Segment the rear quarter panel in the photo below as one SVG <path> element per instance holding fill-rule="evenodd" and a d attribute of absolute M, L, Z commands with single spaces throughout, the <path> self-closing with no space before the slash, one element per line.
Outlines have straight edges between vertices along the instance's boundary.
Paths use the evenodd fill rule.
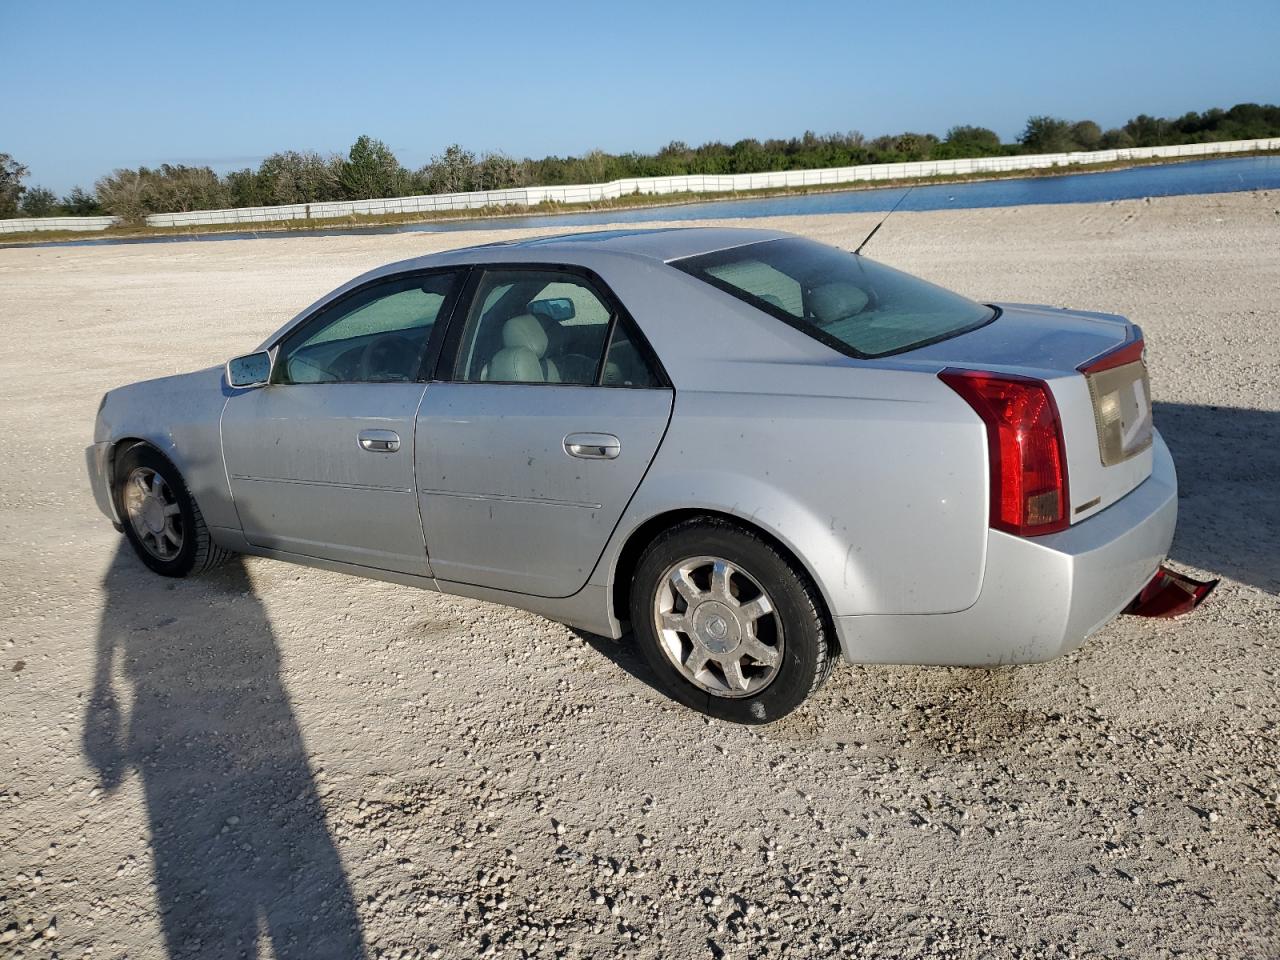
<path fill-rule="evenodd" d="M 143 440 L 154 446 L 173 462 L 182 475 L 210 527 L 240 528 L 231 499 L 222 457 L 219 425 L 228 390 L 223 381 L 223 368 L 219 366 L 191 373 L 136 383 L 112 390 L 107 395 L 95 427 L 95 443 L 116 442 L 128 438 Z"/>
<path fill-rule="evenodd" d="M 983 428 L 975 415 L 934 377 L 913 372 L 839 369 L 839 383 L 861 386 L 859 397 L 678 390 L 671 425 L 655 461 L 627 510 L 606 554 L 612 564 L 629 534 L 647 520 L 670 510 L 696 508 L 730 514 L 766 530 L 800 558 L 823 591 L 833 615 L 953 612 L 973 605 L 981 589 L 987 538 L 987 469 Z M 811 380 L 818 389 L 836 382 L 830 369 L 813 369 Z"/>

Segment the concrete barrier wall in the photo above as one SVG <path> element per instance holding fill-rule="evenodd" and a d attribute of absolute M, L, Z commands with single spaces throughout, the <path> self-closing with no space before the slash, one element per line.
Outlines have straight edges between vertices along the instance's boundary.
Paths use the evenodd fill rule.
<path fill-rule="evenodd" d="M 1203 157 L 1260 150 L 1280 150 L 1280 138 L 1082 152 L 928 161 L 730 175 L 694 175 L 624 179 L 607 183 L 516 188 L 501 190 L 350 201 L 155 214 L 146 218 L 149 226 L 177 227 L 212 224 L 247 224 L 341 217 L 511 208 L 522 209 L 546 203 L 574 204 L 610 200 L 631 194 L 728 193 L 755 190 L 1034 170 L 1158 158 Z M 113 217 L 0 219 L 0 233 L 34 230 L 101 230 L 115 222 Z"/>
<path fill-rule="evenodd" d="M 61 216 L 57 217 L 33 218 L 23 218 L 0 220 L 0 233 L 8 233 L 32 231 L 51 231 L 55 230 L 76 231 L 98 231 L 106 229 L 116 223 L 117 218 L 110 216 L 82 217 Z"/>

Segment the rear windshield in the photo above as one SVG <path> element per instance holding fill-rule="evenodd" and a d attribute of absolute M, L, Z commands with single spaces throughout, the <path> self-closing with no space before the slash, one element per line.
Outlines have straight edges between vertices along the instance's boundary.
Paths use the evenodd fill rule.
<path fill-rule="evenodd" d="M 986 324 L 996 317 L 996 310 L 919 279 L 851 253 L 801 238 L 787 238 L 751 244 L 674 261 L 670 264 L 782 320 L 838 350 L 857 357 L 878 357 L 900 352 L 951 337 Z"/>

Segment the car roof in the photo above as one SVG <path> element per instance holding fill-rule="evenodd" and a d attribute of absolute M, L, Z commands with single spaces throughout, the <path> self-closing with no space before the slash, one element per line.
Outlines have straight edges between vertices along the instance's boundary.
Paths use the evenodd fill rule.
<path fill-rule="evenodd" d="M 621 297 L 620 285 L 648 284 L 651 274 L 647 268 L 686 257 L 795 236 L 779 230 L 712 227 L 618 229 L 511 240 L 438 252 L 378 267 L 349 281 L 304 309 L 269 338 L 262 347 L 277 341 L 316 310 L 362 284 L 408 272 L 475 264 L 541 264 L 575 266 L 598 272 Z M 768 326 L 782 326 L 771 318 Z"/>
<path fill-rule="evenodd" d="M 377 272 L 393 272 L 450 264 L 496 262 L 566 263 L 589 267 L 603 258 L 623 257 L 665 262 L 705 253 L 793 236 L 777 230 L 715 227 L 671 227 L 667 228 L 616 229 L 509 240 L 446 251 L 388 265 Z"/>

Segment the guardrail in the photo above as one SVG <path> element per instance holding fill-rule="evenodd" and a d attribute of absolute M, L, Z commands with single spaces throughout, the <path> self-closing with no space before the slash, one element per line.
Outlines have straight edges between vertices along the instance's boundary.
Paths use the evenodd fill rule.
<path fill-rule="evenodd" d="M 829 185 L 1069 167 L 1132 160 L 1218 155 L 1261 150 L 1280 150 L 1280 138 L 1081 152 L 926 161 L 730 175 L 689 175 L 624 179 L 606 183 L 535 187 L 378 199 L 153 214 L 146 218 L 149 226 L 170 227 L 222 224 L 246 224 L 358 216 L 533 207 L 546 203 L 576 204 L 612 200 L 629 194 L 730 193 L 755 190 Z M 0 233 L 39 230 L 98 231 L 116 223 L 115 217 L 55 217 L 0 220 Z"/>

